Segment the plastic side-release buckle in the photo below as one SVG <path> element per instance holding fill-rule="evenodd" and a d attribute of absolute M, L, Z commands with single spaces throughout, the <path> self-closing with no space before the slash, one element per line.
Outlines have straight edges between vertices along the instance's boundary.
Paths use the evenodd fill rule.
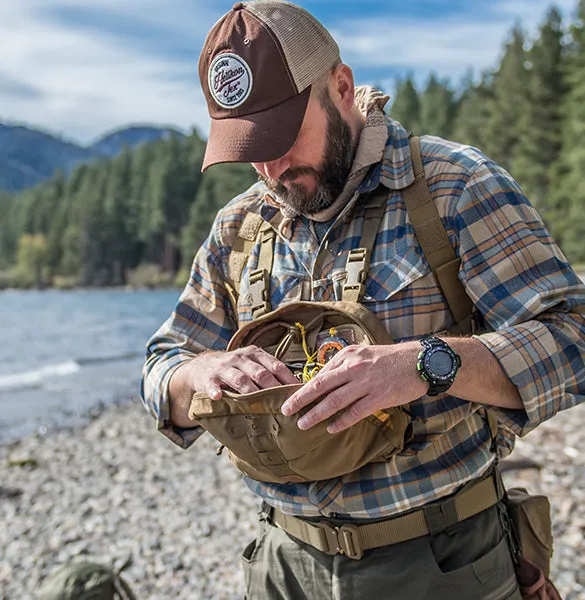
<path fill-rule="evenodd" d="M 265 269 L 256 269 L 250 273 L 249 278 L 251 301 L 251 310 L 253 318 L 256 318 L 270 312 L 271 308 L 268 299 L 269 281 L 268 274 Z"/>
<path fill-rule="evenodd" d="M 369 265 L 369 249 L 365 248 L 358 248 L 349 251 L 346 266 L 346 270 L 347 276 L 345 285 L 343 287 L 343 291 L 357 290 L 359 296 L 362 296 L 365 291 L 365 287 L 364 283 L 367 276 Z"/>

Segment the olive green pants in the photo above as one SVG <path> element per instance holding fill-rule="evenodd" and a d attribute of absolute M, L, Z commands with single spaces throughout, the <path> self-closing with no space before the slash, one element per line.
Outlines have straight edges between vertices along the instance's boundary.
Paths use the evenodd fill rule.
<path fill-rule="evenodd" d="M 282 530 L 270 524 L 261 513 L 258 537 L 246 547 L 242 555 L 247 600 L 383 600 L 521 600 L 514 572 L 512 559 L 503 525 L 503 505 L 499 504 L 436 535 L 422 537 L 401 543 L 367 551 L 360 560 L 353 560 L 342 555 L 330 556 L 294 538 Z"/>

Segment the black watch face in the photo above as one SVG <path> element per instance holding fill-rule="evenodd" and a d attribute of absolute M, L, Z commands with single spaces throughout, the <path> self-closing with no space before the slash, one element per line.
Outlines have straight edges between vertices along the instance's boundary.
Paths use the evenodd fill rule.
<path fill-rule="evenodd" d="M 431 354 L 428 360 L 428 369 L 433 376 L 440 379 L 447 378 L 452 372 L 454 366 L 453 359 L 449 353 L 441 350 L 437 350 Z"/>

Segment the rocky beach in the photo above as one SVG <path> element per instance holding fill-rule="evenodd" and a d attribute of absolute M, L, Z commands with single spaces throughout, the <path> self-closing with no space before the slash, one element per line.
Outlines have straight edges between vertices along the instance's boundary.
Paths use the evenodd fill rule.
<path fill-rule="evenodd" d="M 137 401 L 116 405 L 94 415 L 86 425 L 4 444 L 0 450 L 0 599 L 4 600 L 33 600 L 44 579 L 58 567 L 78 557 L 120 566 L 130 557 L 133 563 L 123 574 L 140 600 L 198 599 L 229 600 L 243 598 L 243 580 L 239 558 L 240 551 L 254 535 L 259 505 L 225 455 L 216 456 L 216 444 L 210 436 L 203 436 L 189 452 L 182 451 L 154 430 L 153 422 Z M 519 442 L 513 455 L 528 457 L 543 466 L 540 470 L 532 468 L 507 473 L 508 485 L 522 484 L 532 491 L 550 495 L 555 533 L 555 550 L 552 575 L 565 600 L 585 600 L 585 456 L 583 452 L 585 405 L 562 413 Z"/>

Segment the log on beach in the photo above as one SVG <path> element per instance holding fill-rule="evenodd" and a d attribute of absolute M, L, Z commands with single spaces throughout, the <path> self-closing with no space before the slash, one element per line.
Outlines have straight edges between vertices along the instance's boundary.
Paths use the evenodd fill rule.
<path fill-rule="evenodd" d="M 181 450 L 155 431 L 153 422 L 137 401 L 107 409 L 86 427 L 35 436 L 0 446 L 0 599 L 5 600 L 32 600 L 44 579 L 58 567 L 78 557 L 120 566 L 130 555 L 134 562 L 124 574 L 138 598 L 153 600 L 184 599 L 230 600 L 243 598 L 243 579 L 239 559 L 240 551 L 255 534 L 259 501 L 251 494 L 225 455 L 216 456 L 217 443 L 206 434 L 188 451 Z M 565 600 L 585 599 L 585 456 L 583 452 L 585 433 L 580 425 L 585 416 L 585 405 L 560 414 L 518 443 L 518 453 L 536 462 L 542 468 L 512 469 L 505 474 L 506 482 L 550 495 L 556 539 L 552 573 Z"/>

